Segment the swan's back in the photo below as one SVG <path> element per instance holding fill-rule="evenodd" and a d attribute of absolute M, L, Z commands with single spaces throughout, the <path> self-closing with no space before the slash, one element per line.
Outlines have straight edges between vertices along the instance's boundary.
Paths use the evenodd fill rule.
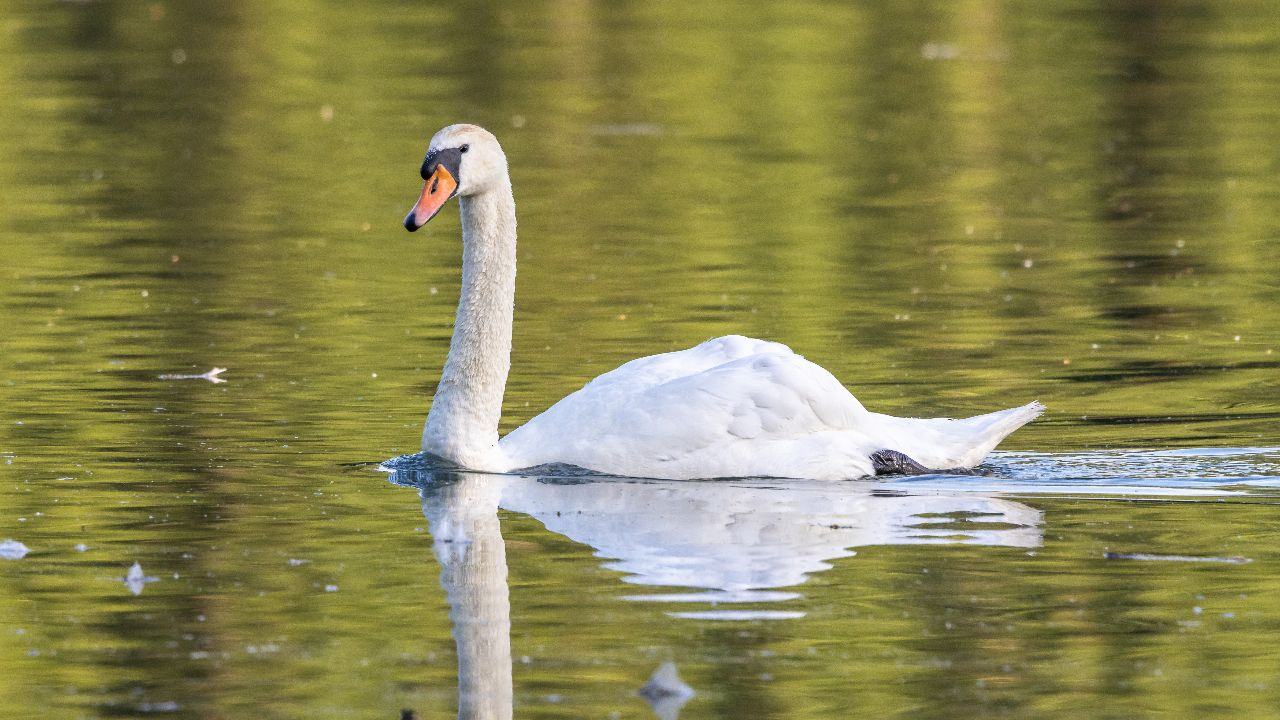
<path fill-rule="evenodd" d="M 708 340 L 692 348 L 639 358 L 628 362 L 591 380 L 583 389 L 599 392 L 635 393 L 681 378 L 701 373 L 729 362 L 748 357 L 767 355 L 795 355 L 787 345 L 734 335 L 729 335 Z"/>

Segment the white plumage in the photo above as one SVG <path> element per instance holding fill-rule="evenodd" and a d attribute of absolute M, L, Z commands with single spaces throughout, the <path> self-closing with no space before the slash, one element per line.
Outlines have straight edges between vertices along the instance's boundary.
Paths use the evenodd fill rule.
<path fill-rule="evenodd" d="M 895 451 L 930 469 L 958 469 L 975 467 L 1003 438 L 1044 411 L 1038 403 L 962 420 L 898 418 L 870 412 L 827 371 L 777 343 L 736 336 L 716 338 L 689 349 L 637 359 L 599 377 L 498 441 L 497 432 L 502 394 L 509 366 L 515 270 L 515 209 L 504 155 L 494 136 L 474 125 L 453 125 L 434 135 L 423 171 L 429 190 L 438 177 L 456 180 L 463 221 L 463 283 L 454 334 L 445 368 L 424 431 L 423 449 L 474 470 L 501 472 L 550 463 L 566 463 L 609 474 L 674 479 L 760 476 L 829 479 L 855 478 L 875 474 L 874 452 Z M 449 197 L 425 192 L 405 222 L 411 231 L 427 221 Z"/>

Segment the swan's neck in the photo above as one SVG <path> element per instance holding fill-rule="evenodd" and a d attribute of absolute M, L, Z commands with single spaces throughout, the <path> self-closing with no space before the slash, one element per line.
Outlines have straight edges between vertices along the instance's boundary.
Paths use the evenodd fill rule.
<path fill-rule="evenodd" d="M 516 225 L 514 201 L 509 182 L 481 194 L 460 198 L 463 244 L 462 282 L 460 298 L 449 354 L 424 428 L 423 449 L 473 470 L 504 470 L 498 444 L 498 431 L 504 388 L 510 365 L 516 267 Z"/>

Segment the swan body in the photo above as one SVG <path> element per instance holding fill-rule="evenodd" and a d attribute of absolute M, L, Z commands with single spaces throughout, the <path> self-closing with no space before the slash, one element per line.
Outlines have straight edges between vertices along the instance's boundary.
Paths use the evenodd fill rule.
<path fill-rule="evenodd" d="M 600 376 L 499 440 L 497 431 L 504 387 L 509 370 L 515 282 L 516 219 L 505 155 L 493 135 L 474 125 L 451 125 L 434 135 L 421 171 L 426 186 L 404 223 L 411 232 L 426 223 L 454 194 L 459 197 L 463 231 L 462 290 L 449 353 L 424 429 L 423 450 L 475 471 L 503 472 L 550 463 L 566 463 L 609 474 L 672 479 L 761 476 L 824 479 L 859 478 L 886 468 L 885 451 L 915 471 L 965 469 L 975 467 L 1003 438 L 1043 412 L 1039 402 L 962 420 L 900 418 L 869 412 L 832 374 L 780 344 L 738 336 L 716 338 L 689 349 L 636 359 Z"/>

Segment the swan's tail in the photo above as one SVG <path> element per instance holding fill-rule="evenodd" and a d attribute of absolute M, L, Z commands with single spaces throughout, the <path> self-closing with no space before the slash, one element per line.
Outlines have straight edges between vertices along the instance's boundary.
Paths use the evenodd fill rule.
<path fill-rule="evenodd" d="M 1023 406 L 977 416 L 957 421 L 971 433 L 969 440 L 973 444 L 957 466 L 967 468 L 975 466 L 1006 437 L 1044 412 L 1045 406 L 1036 400 Z"/>
<path fill-rule="evenodd" d="M 967 469 L 978 465 L 1005 437 L 1043 413 L 1046 408 L 1037 401 L 1022 406 L 958 420 L 941 418 L 929 419 L 915 419 L 880 417 L 898 422 L 885 424 L 896 425 L 893 440 L 886 439 L 886 449 L 899 451 L 924 466 L 936 469 Z"/>

